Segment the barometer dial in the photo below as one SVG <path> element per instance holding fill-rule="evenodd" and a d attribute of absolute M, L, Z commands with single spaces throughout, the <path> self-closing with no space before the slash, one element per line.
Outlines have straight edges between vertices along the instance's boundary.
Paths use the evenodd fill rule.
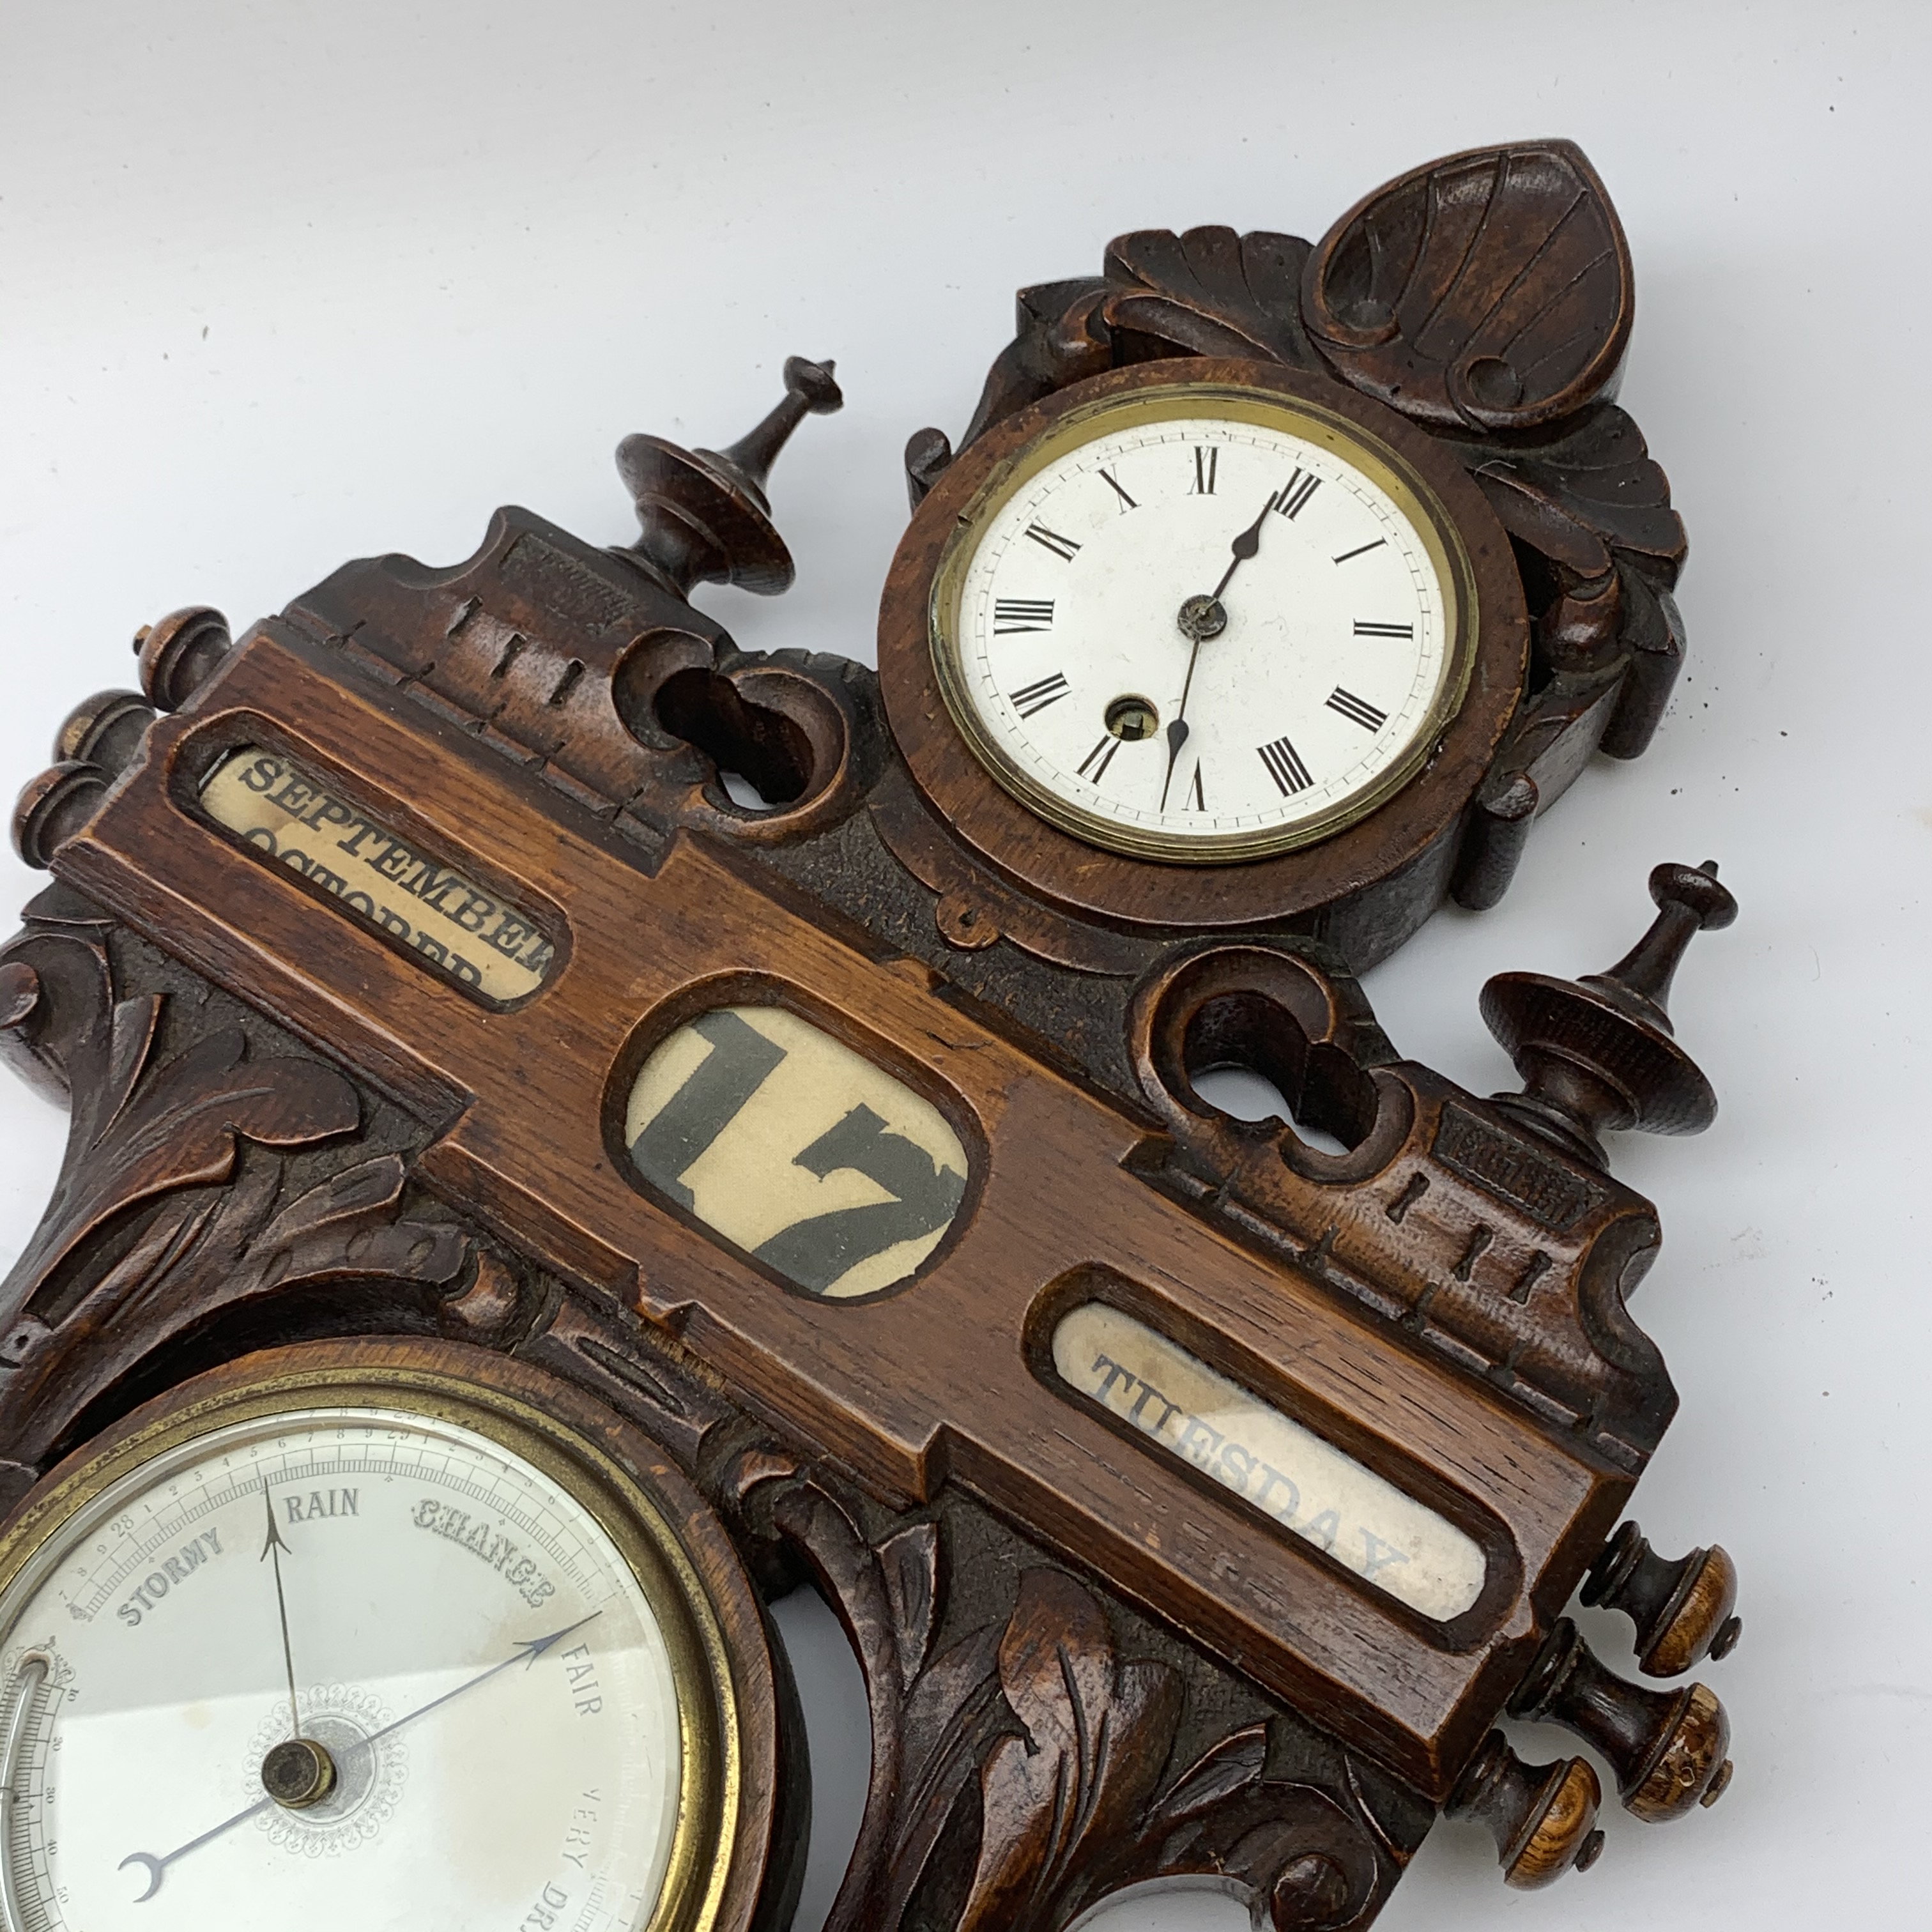
<path fill-rule="evenodd" d="M 245 1923 L 436 1932 L 540 1922 L 600 1932 L 700 1925 L 716 1845 L 718 1690 L 705 1671 L 704 1605 L 650 1503 L 496 1401 L 426 1392 L 418 1382 L 348 1389 L 300 1378 L 232 1400 L 89 1482 L 0 1559 L 0 1780 L 10 1795 L 0 1861 L 4 1932 L 166 1932 Z"/>

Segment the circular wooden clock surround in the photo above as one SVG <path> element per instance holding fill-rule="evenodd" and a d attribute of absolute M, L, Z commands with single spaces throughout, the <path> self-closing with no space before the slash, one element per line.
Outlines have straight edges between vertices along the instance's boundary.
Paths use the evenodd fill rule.
<path fill-rule="evenodd" d="M 1454 453 L 1393 410 L 1338 383 L 1272 362 L 1190 357 L 1149 362 L 1087 380 L 997 422 L 959 454 L 915 512 L 886 577 L 878 646 L 880 687 L 891 730 L 920 789 L 952 830 L 980 856 L 1032 890 L 1078 912 L 1138 925 L 1232 927 L 1290 917 L 1334 904 L 1391 876 L 1420 856 L 1460 817 L 1480 785 L 1522 694 L 1528 628 L 1522 584 L 1507 534 Z M 950 539 L 983 491 L 1066 416 L 1114 398 L 1194 384 L 1240 388 L 1325 410 L 1388 448 L 1434 494 L 1460 538 L 1470 566 L 1476 627 L 1466 692 L 1424 769 L 1370 814 L 1319 843 L 1262 860 L 1210 864 L 1180 863 L 1117 854 L 1070 835 L 1038 817 L 995 778 L 966 742 L 944 698 L 932 646 L 932 591 Z"/>

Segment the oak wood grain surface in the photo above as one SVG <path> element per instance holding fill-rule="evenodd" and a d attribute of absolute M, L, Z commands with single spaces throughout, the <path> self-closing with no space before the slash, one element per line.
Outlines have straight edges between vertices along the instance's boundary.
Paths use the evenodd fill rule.
<path fill-rule="evenodd" d="M 1228 1238 L 1160 1206 L 1124 1166 L 1146 1126 L 1037 1066 L 933 994 L 923 969 L 884 970 L 764 897 L 693 840 L 676 842 L 653 878 L 592 829 L 521 811 L 507 778 L 341 670 L 323 676 L 310 646 L 260 632 L 245 644 L 187 715 L 154 728 L 143 763 L 58 862 L 63 876 L 120 906 L 171 950 L 267 1004 L 446 1130 L 423 1152 L 418 1170 L 435 1190 L 571 1278 L 635 1305 L 718 1365 L 765 1412 L 792 1424 L 888 1496 L 923 1499 L 950 1473 L 1011 1508 L 1146 1600 L 1186 1616 L 1218 1648 L 1319 1711 L 1354 1713 L 1400 1769 L 1439 1792 L 1474 1744 L 1537 1624 L 1528 1596 L 1561 1600 L 1612 1520 L 1628 1482 L 1413 1354 L 1290 1272 L 1260 1271 Z M 952 1116 L 983 1164 L 964 1228 L 913 1286 L 864 1304 L 834 1307 L 794 1295 L 642 1195 L 616 1168 L 605 1130 L 612 1084 L 636 1064 L 638 1031 L 750 990 L 778 995 L 903 1070 Z M 1240 1512 L 1198 1489 L 1040 1383 L 1027 1361 L 1028 1311 L 1049 1285 L 1090 1265 L 1106 1265 L 1216 1342 L 1223 1367 L 1288 1395 L 1401 1482 L 1430 1484 L 1473 1522 L 1497 1525 L 1498 1568 L 1477 1630 L 1451 1645 L 1430 1637 Z M 342 775 L 367 806 L 562 922 L 562 964 L 543 993 L 505 1012 L 457 998 L 419 963 L 352 926 L 319 946 L 316 902 L 295 881 L 181 808 L 200 757 L 259 736 L 268 717 L 306 767 Z M 1286 1562 L 1297 1574 L 1292 1605 L 1270 1581 Z"/>

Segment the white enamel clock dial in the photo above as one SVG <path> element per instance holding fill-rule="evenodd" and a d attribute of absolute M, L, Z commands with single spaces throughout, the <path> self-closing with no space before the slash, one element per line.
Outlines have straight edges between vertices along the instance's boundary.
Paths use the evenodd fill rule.
<path fill-rule="evenodd" d="M 530 1924 L 622 1932 L 656 1923 L 686 1786 L 677 1677 L 664 1622 L 611 1532 L 563 1481 L 490 1437 L 430 1413 L 322 1404 L 231 1424 L 176 1446 L 116 1480 L 43 1542 L 0 1600 L 0 1772 L 9 1793 L 0 1858 L 0 1920 L 9 1932 L 181 1932 L 260 1924 L 295 1932 L 460 1932 Z M 299 1738 L 326 1753 L 328 1789 L 310 1801 L 278 1802 L 271 1754 Z"/>
<path fill-rule="evenodd" d="M 933 616 L 943 688 L 969 740 L 1002 783 L 1052 822 L 1094 843 L 1150 857 L 1199 862 L 1250 857 L 1313 842 L 1370 812 L 1418 770 L 1462 695 L 1472 613 L 1453 530 L 1420 484 L 1361 430 L 1310 407 L 1247 393 L 1200 390 L 1124 398 L 1062 428 L 996 486 L 962 526 L 939 579 Z"/>

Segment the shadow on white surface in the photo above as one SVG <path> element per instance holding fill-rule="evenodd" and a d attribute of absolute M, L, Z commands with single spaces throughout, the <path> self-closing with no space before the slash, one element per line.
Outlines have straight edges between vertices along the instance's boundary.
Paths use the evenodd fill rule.
<path fill-rule="evenodd" d="M 1288 1122 L 1305 1144 L 1322 1152 L 1340 1154 L 1350 1151 L 1346 1144 L 1329 1132 L 1298 1118 L 1277 1086 L 1262 1075 L 1250 1070 L 1228 1067 L 1195 1076 L 1191 1082 L 1201 1100 L 1240 1120 L 1258 1121 L 1273 1118 Z"/>
<path fill-rule="evenodd" d="M 1069 1932 L 1249 1932 L 1253 1922 L 1248 1907 L 1221 1886 L 1205 1880 L 1166 1882 L 1157 1882 L 1129 1888 L 1105 1900 L 1074 1922 Z"/>
<path fill-rule="evenodd" d="M 803 1586 L 772 1606 L 772 1615 L 790 1662 L 805 1720 L 812 1779 L 812 1815 L 805 1881 L 791 1932 L 819 1932 L 845 1872 L 861 1822 L 869 1772 L 871 1736 L 863 1678 L 850 1644 L 833 1614 L 812 1588 Z"/>

